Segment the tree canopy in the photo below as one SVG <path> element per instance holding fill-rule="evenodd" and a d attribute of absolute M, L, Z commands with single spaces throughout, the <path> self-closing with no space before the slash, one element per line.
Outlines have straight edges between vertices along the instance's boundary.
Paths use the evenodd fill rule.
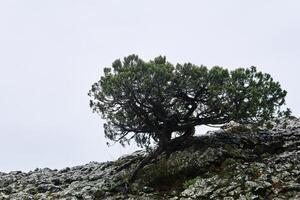
<path fill-rule="evenodd" d="M 240 123 L 260 125 L 273 118 L 289 113 L 281 110 L 281 106 L 285 104 L 285 97 L 287 93 L 269 74 L 260 72 L 254 67 L 230 70 L 217 66 L 209 68 L 202 65 L 198 66 L 190 63 L 178 64 L 174 65 L 167 61 L 165 57 L 159 56 L 147 62 L 142 60 L 136 55 L 130 55 L 121 60 L 115 60 L 110 67 L 104 69 L 104 74 L 99 81 L 93 84 L 89 93 L 91 97 L 90 106 L 94 112 L 100 113 L 106 121 L 104 125 L 105 135 L 108 139 L 119 142 L 123 144 L 133 139 L 142 147 L 149 145 L 152 139 L 160 146 L 165 146 L 174 138 L 182 138 L 192 135 L 195 126 L 204 125 L 217 125 L 226 123 L 232 120 Z"/>

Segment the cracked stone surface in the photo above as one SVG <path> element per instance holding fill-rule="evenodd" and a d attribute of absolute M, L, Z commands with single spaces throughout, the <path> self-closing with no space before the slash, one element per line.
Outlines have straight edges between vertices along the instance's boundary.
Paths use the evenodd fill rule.
<path fill-rule="evenodd" d="M 47 168 L 34 170 L 27 173 L 19 171 L 14 171 L 7 173 L 0 173 L 0 200 L 9 199 L 24 200 L 35 199 L 63 199 L 67 200 L 92 199 L 106 199 L 110 200 L 123 199 L 137 200 L 158 199 L 184 200 L 203 199 L 222 199 L 231 200 L 238 199 L 242 200 L 255 199 L 273 199 L 277 200 L 288 199 L 300 199 L 300 119 L 294 118 L 276 125 L 272 130 L 262 129 L 255 131 L 243 128 L 239 125 L 232 123 L 219 130 L 211 132 L 203 136 L 192 138 L 177 148 L 170 154 L 163 154 L 144 167 L 134 184 L 127 184 L 130 173 L 147 154 L 141 150 L 130 155 L 124 156 L 115 161 L 102 163 L 92 162 L 81 166 L 69 167 L 59 170 L 54 170 Z"/>

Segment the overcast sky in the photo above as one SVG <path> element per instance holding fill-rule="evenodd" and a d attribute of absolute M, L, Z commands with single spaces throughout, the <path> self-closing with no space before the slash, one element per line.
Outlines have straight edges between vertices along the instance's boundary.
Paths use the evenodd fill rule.
<path fill-rule="evenodd" d="M 59 168 L 81 164 L 91 161 L 101 161 L 112 160 L 125 153 L 132 152 L 134 147 L 122 148 L 119 144 L 107 148 L 102 127 L 102 121 L 98 115 L 92 113 L 88 105 L 89 101 L 87 93 L 91 85 L 102 75 L 103 67 L 107 67 L 116 59 L 135 53 L 147 60 L 159 55 L 166 55 L 169 62 L 191 62 L 199 65 L 203 64 L 210 67 L 216 65 L 231 68 L 257 66 L 259 70 L 270 73 L 288 92 L 287 104 L 293 111 L 299 117 L 300 56 L 300 1 L 253 0 L 249 1 L 231 0 L 193 0 L 180 1 L 172 0 L 102 0 L 53 0 L 49 1 L 37 0 L 0 0 L 0 6 L 0 143 L 0 171 L 22 170 L 26 171 L 39 167 Z"/>

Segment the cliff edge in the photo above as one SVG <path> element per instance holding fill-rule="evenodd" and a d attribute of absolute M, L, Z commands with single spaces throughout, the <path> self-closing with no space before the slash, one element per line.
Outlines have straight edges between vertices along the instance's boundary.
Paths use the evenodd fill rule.
<path fill-rule="evenodd" d="M 300 119 L 294 118 L 281 123 L 270 130 L 266 129 L 261 129 L 257 131 L 252 131 L 242 126 L 230 125 L 219 130 L 210 132 L 203 136 L 194 137 L 178 146 L 174 152 L 161 154 L 159 158 L 144 167 L 139 174 L 137 180 L 132 184 L 128 184 L 129 174 L 146 155 L 144 151 L 138 151 L 130 155 L 122 157 L 115 161 L 102 163 L 92 162 L 85 165 L 67 168 L 61 170 L 39 169 L 26 173 L 18 171 L 7 173 L 0 173 L 0 199 L 20 199 L 25 200 L 34 199 L 68 199 L 72 200 L 87 199 L 129 199 L 133 200 L 158 199 L 186 200 L 201 199 L 223 199 L 230 200 L 239 199 L 243 200 L 254 199 L 300 199 Z"/>

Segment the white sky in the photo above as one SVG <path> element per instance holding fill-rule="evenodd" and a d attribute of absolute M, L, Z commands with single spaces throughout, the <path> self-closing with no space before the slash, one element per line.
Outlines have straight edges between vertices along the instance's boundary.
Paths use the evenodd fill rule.
<path fill-rule="evenodd" d="M 235 0 L 189 0 L 185 1 L 167 0 L 111 0 L 107 1 L 95 0 L 26 0 L 0 0 L 0 128 L 0 171 L 22 170 L 26 171 L 39 167 L 59 168 L 81 164 L 91 161 L 103 161 L 115 159 L 122 154 L 133 151 L 134 147 L 121 148 L 119 144 L 109 148 L 103 135 L 102 121 L 98 115 L 92 113 L 88 105 L 89 101 L 87 93 L 92 83 L 98 80 L 104 67 L 109 66 L 116 59 L 135 53 L 146 60 L 161 54 L 166 56 L 170 62 L 188 62 L 210 66 L 217 65 L 231 68 L 257 66 L 259 70 L 270 73 L 288 92 L 287 103 L 297 117 L 300 112 L 299 104 L 300 40 L 300 1 L 258 0 L 245 1 Z"/>

